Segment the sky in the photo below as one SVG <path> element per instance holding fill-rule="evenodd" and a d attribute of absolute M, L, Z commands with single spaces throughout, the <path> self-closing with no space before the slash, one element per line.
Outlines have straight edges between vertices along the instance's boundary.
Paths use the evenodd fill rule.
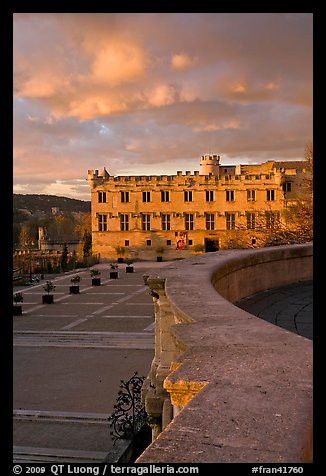
<path fill-rule="evenodd" d="M 260 163 L 269 160 L 303 160 L 306 143 L 312 140 L 312 59 L 313 13 L 14 13 L 13 18 L 13 161 L 14 193 L 53 194 L 90 201 L 90 189 L 86 180 L 88 169 L 106 169 L 112 175 L 176 174 L 177 170 L 199 170 L 200 156 L 207 153 L 221 155 L 223 164 Z"/>

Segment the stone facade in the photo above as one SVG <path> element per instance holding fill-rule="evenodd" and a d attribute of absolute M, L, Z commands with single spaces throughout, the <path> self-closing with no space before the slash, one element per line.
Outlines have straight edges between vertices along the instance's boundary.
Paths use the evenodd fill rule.
<path fill-rule="evenodd" d="M 219 155 L 203 155 L 200 160 L 200 170 L 193 173 L 178 171 L 176 175 L 112 176 L 106 171 L 89 170 L 87 179 L 91 189 L 92 235 L 93 253 L 100 254 L 101 258 L 117 258 L 120 252 L 127 257 L 135 259 L 153 259 L 163 253 L 167 259 L 183 258 L 199 251 L 214 251 L 228 247 L 229 241 L 240 231 L 249 246 L 258 246 L 262 243 L 259 229 L 271 227 L 275 219 L 282 219 L 282 212 L 289 201 L 296 200 L 302 193 L 303 185 L 308 168 L 307 161 L 281 162 L 270 161 L 255 165 L 221 165 Z"/>

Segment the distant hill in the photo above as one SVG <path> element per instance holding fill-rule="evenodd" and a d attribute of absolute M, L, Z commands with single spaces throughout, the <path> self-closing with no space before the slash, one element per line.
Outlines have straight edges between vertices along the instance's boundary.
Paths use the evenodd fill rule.
<path fill-rule="evenodd" d="M 90 201 L 86 201 L 59 196 L 53 195 L 24 194 L 13 194 L 13 209 L 25 209 L 29 210 L 33 214 L 39 212 L 51 213 L 53 207 L 57 207 L 62 212 L 90 212 Z"/>

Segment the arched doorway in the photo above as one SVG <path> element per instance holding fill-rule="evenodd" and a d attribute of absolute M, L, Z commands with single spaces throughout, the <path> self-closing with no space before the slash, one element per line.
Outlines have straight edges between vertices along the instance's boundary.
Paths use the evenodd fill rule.
<path fill-rule="evenodd" d="M 219 242 L 218 240 L 214 240 L 206 238 L 205 239 L 205 252 L 215 252 L 219 250 Z"/>

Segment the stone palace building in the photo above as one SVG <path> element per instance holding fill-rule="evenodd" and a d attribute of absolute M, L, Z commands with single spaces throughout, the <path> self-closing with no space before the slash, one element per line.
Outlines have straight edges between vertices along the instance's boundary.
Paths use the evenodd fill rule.
<path fill-rule="evenodd" d="M 111 176 L 107 171 L 89 170 L 87 179 L 91 189 L 92 234 L 93 252 L 99 254 L 101 258 L 115 259 L 120 256 L 133 259 L 153 259 L 164 254 L 165 259 L 183 258 L 200 251 L 208 252 L 231 247 L 240 237 L 245 246 L 260 246 L 262 242 L 262 234 L 284 220 L 282 212 L 289 204 L 300 197 L 308 170 L 308 161 L 269 161 L 260 164 L 238 165 L 221 165 L 221 156 L 208 154 L 200 157 L 200 170 L 193 173 L 179 171 L 173 175 Z"/>

